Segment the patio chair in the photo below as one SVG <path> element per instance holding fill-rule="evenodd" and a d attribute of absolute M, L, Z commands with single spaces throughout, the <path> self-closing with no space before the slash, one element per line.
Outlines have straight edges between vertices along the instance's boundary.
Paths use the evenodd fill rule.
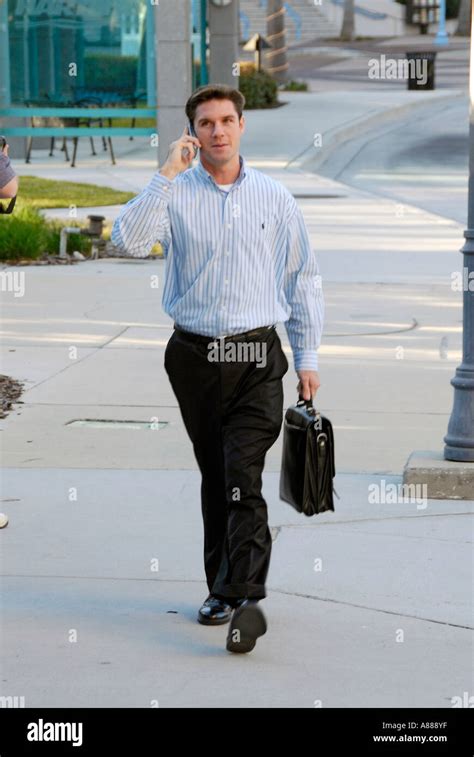
<path fill-rule="evenodd" d="M 93 96 L 74 101 L 75 107 L 90 107 L 92 111 L 95 108 L 100 108 L 103 104 L 101 98 Z M 103 117 L 80 117 L 73 119 L 75 126 L 85 125 L 89 127 L 94 124 L 99 124 L 100 128 L 103 128 Z M 106 138 L 102 137 L 103 149 L 107 151 L 107 142 L 109 146 L 112 164 L 116 165 L 111 137 Z M 73 142 L 74 146 L 71 167 L 75 167 L 78 141 L 79 137 L 73 137 Z M 91 143 L 92 155 L 96 155 L 93 138 L 91 135 L 89 138 Z M 112 119 L 108 117 L 109 126 L 112 127 Z"/>
<path fill-rule="evenodd" d="M 31 128 L 45 126 L 64 126 L 64 121 L 60 118 L 48 118 L 40 116 L 36 116 L 32 115 L 30 119 L 30 124 Z M 46 94 L 46 99 L 43 101 L 36 101 L 32 100 L 24 102 L 27 108 L 38 107 L 50 107 L 55 104 Z M 33 135 L 27 138 L 27 152 L 25 160 L 25 163 L 31 163 L 30 159 L 32 148 Z M 62 145 L 59 149 L 65 153 L 65 160 L 69 161 L 66 138 L 62 136 Z M 49 156 L 52 156 L 55 148 L 55 138 L 53 135 L 50 139 L 50 147 Z"/>

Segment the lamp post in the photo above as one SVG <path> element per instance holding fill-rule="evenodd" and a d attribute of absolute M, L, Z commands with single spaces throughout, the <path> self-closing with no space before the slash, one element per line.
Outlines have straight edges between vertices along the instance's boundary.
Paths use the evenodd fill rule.
<path fill-rule="evenodd" d="M 454 399 L 452 412 L 445 440 L 444 459 L 462 462 L 474 462 L 474 43 L 473 39 L 474 25 L 474 13 L 471 22 L 470 55 L 470 103 L 468 217 L 467 230 L 463 233 L 466 241 L 462 249 L 463 258 L 463 353 L 461 365 L 456 369 L 456 373 L 451 383 L 454 388 Z"/>
<path fill-rule="evenodd" d="M 437 33 L 434 42 L 438 45 L 445 45 L 449 44 L 449 39 L 446 30 L 446 0 L 439 0 L 440 4 L 439 11 L 439 24 Z"/>
<path fill-rule="evenodd" d="M 253 51 L 255 54 L 255 67 L 257 71 L 262 71 L 262 54 L 264 49 L 269 49 L 272 47 L 263 36 L 257 33 L 243 46 L 243 50 L 248 51 Z"/>

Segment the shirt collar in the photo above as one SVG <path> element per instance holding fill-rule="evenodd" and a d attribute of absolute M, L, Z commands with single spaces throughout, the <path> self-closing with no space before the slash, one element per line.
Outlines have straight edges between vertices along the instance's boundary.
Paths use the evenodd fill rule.
<path fill-rule="evenodd" d="M 248 169 L 247 162 L 243 156 L 239 154 L 240 171 L 239 175 L 234 183 L 236 185 L 241 183 L 248 174 Z M 205 169 L 200 160 L 199 161 L 195 169 L 201 177 L 208 180 L 210 179 L 217 185 L 213 176 Z"/>

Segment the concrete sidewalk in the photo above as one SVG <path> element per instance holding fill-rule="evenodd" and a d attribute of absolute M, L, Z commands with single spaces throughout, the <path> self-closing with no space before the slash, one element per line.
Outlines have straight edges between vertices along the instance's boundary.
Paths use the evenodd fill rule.
<path fill-rule="evenodd" d="M 314 108 L 318 102 L 329 129 L 346 124 L 358 113 L 344 114 L 316 97 L 293 95 L 287 108 L 251 114 L 242 152 L 289 187 L 300 203 L 320 262 L 327 305 L 317 404 L 335 423 L 337 511 L 307 520 L 278 499 L 281 437 L 268 453 L 263 484 L 274 541 L 265 610 L 270 628 L 250 655 L 231 655 L 225 651 L 226 627 L 208 628 L 196 624 L 196 611 L 207 593 L 203 571 L 199 472 L 162 361 L 173 323 L 161 308 L 164 260 L 104 259 L 68 266 L 15 268 L 24 278 L 24 297 L 5 291 L 2 303 L 2 372 L 26 382 L 22 401 L 2 424 L 2 504 L 11 521 L 1 533 L 2 634 L 1 696 L 25 696 L 25 706 L 147 707 L 156 699 L 161 707 L 313 707 L 318 700 L 325 707 L 452 707 L 452 698 L 472 691 L 472 502 L 412 501 L 391 500 L 390 486 L 401 483 L 401 469 L 412 449 L 441 447 L 452 403 L 450 380 L 460 359 L 461 294 L 451 289 L 451 274 L 461 266 L 462 224 L 438 214 L 313 174 L 282 169 L 315 132 Z M 142 145 L 132 143 L 130 161 L 108 168 L 103 158 L 88 159 L 85 139 L 75 178 L 139 191 L 156 170 Z M 160 429 L 96 428 L 72 422 L 85 419 L 161 421 Z M 283 324 L 277 327 L 291 366 L 284 380 L 285 408 L 296 401 L 297 380 Z M 52 159 L 52 169 L 35 156 L 25 173 L 70 179 L 73 172 Z M 150 287 L 151 275 L 159 276 L 159 289 Z M 366 103 L 366 114 L 384 104 Z"/>
<path fill-rule="evenodd" d="M 262 603 L 269 629 L 249 655 L 232 655 L 225 650 L 227 626 L 205 627 L 195 622 L 198 607 L 207 594 L 202 565 L 202 528 L 199 498 L 200 477 L 189 462 L 175 470 L 11 469 L 4 471 L 3 496 L 16 498 L 7 504 L 12 523 L 2 533 L 2 655 L 0 695 L 25 696 L 25 707 L 150 707 L 154 699 L 162 707 L 280 707 L 313 708 L 318 699 L 324 707 L 452 707 L 452 698 L 471 691 L 472 619 L 471 608 L 472 570 L 468 503 L 430 502 L 419 511 L 416 504 L 368 504 L 368 485 L 381 482 L 375 477 L 338 475 L 336 513 L 306 519 L 278 500 L 277 473 L 264 473 L 264 487 L 274 539 L 267 598 Z M 138 432 L 125 433 L 131 457 Z M 156 443 L 163 449 L 167 443 L 166 431 L 158 431 Z M 77 501 L 68 501 L 71 487 L 77 488 Z"/>

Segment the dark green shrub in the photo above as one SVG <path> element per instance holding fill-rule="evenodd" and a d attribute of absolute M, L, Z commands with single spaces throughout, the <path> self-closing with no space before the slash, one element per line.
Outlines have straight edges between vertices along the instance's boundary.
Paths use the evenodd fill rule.
<path fill-rule="evenodd" d="M 246 100 L 245 109 L 252 109 L 273 107 L 278 104 L 278 86 L 276 81 L 265 71 L 258 71 L 253 67 L 241 65 L 239 83 L 239 89 L 245 97 Z"/>
<path fill-rule="evenodd" d="M 0 215 L 0 260 L 38 259 L 46 252 L 55 255 L 59 254 L 60 231 L 62 226 L 76 226 L 77 222 L 62 223 L 58 221 L 49 221 L 42 216 L 36 208 L 25 207 L 15 211 L 10 215 Z M 73 234 L 68 237 L 68 253 L 77 250 L 87 255 L 90 250 L 90 241 L 86 236 Z"/>
<path fill-rule="evenodd" d="M 28 208 L 23 208 L 10 215 L 0 216 L 0 260 L 27 258 L 35 259 L 47 250 L 49 237 L 45 222 L 36 209 Z"/>

